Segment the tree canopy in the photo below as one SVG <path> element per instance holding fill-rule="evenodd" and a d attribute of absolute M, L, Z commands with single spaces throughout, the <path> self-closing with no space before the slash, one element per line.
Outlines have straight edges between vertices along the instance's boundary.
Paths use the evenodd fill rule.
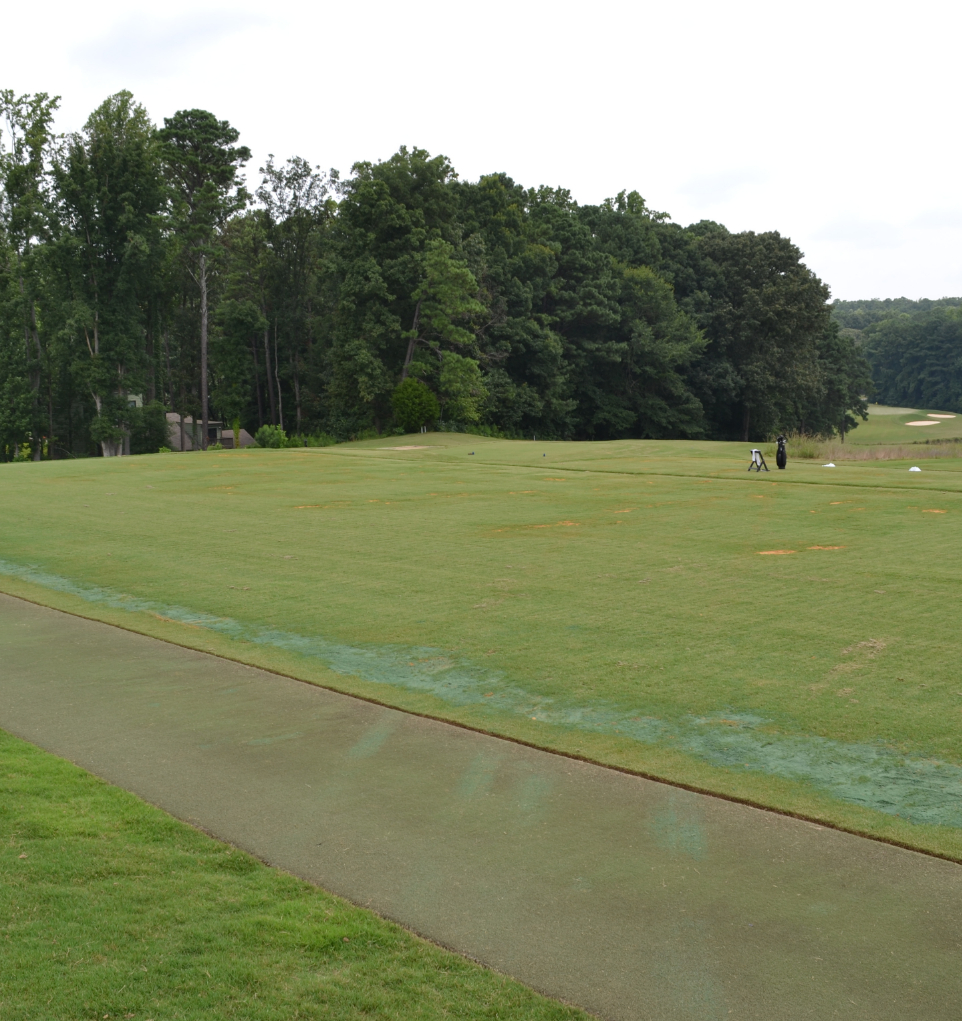
<path fill-rule="evenodd" d="M 881 403 L 897 406 L 914 406 L 962 412 L 962 298 L 952 297 L 914 300 L 903 298 L 832 302 L 832 317 L 868 361 L 877 398 Z"/>
<path fill-rule="evenodd" d="M 254 433 L 265 425 L 297 435 L 322 432 L 341 438 L 424 426 L 551 438 L 705 437 L 759 440 L 777 431 L 841 432 L 856 426 L 872 383 L 857 338 L 839 324 L 839 308 L 792 242 L 775 231 L 734 233 L 710 221 L 681 227 L 630 190 L 597 205 L 579 205 L 564 188 L 524 187 L 502 172 L 463 182 L 447 158 L 405 146 L 382 162 L 358 162 L 345 177 L 296 157 L 267 160 L 250 190 L 240 175 L 250 156 L 236 128 L 205 110 L 179 110 L 157 127 L 129 92 L 112 95 L 68 138 L 53 134 L 56 99 L 0 93 L 7 131 L 0 162 L 0 457 L 118 455 L 163 444 L 163 413 L 190 418 L 196 446 L 205 446 L 208 417 Z"/>

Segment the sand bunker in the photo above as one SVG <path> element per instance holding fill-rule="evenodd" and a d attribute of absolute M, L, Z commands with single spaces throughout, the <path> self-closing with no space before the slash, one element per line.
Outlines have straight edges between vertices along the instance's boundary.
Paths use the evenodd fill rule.
<path fill-rule="evenodd" d="M 940 423 L 937 421 L 929 419 L 924 420 L 912 421 L 904 424 L 917 427 L 924 426 L 932 426 Z"/>
<path fill-rule="evenodd" d="M 384 447 L 379 449 L 402 451 L 411 450 L 428 449 L 428 445 L 403 445 L 405 446 Z"/>
<path fill-rule="evenodd" d="M 791 550 L 771 550 L 769 551 L 759 551 L 758 555 L 783 555 L 792 554 L 797 551 Z"/>
<path fill-rule="evenodd" d="M 956 417 L 956 415 L 950 414 L 943 414 L 929 413 L 926 417 L 933 419 L 952 419 Z"/>

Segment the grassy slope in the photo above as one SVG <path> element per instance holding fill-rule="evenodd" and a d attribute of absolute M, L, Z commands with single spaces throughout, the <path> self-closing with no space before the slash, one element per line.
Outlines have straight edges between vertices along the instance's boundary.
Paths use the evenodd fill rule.
<path fill-rule="evenodd" d="M 962 704 L 956 669 L 962 645 L 954 620 L 961 568 L 962 463 L 944 459 L 913 475 L 899 462 L 841 465 L 836 470 L 795 462 L 786 473 L 748 476 L 743 444 L 679 443 L 537 444 L 441 435 L 395 441 L 432 444 L 426 451 L 385 451 L 386 441 L 315 450 L 233 452 L 0 466 L 0 557 L 147 598 L 343 642 L 437 646 L 504 673 L 504 683 L 572 704 L 611 703 L 665 719 L 732 711 L 760 714 L 783 734 L 818 735 L 846 742 L 882 742 L 904 751 L 962 764 L 958 725 Z M 433 696 L 332 673 L 314 662 L 280 650 L 237 642 L 149 615 L 113 610 L 0 576 L 5 591 L 390 703 L 911 844 L 962 858 L 959 830 L 920 825 L 836 799 L 803 782 L 710 765 L 673 749 L 441 701 Z M 771 549 L 795 549 L 791 556 L 758 556 Z"/>
<path fill-rule="evenodd" d="M 0 732 L 0 1015 L 7 1021 L 96 1018 L 183 1019 L 242 1018 L 246 1021 L 367 1017 L 382 1019 L 504 1018 L 569 1019 L 588 1017 L 580 1011 L 546 1000 L 523 986 L 412 936 L 397 926 L 275 870 L 170 818 L 163 812 L 61 760 Z"/>
<path fill-rule="evenodd" d="M 951 419 L 937 420 L 939 424 L 928 427 L 907 426 L 907 422 L 924 420 L 929 413 L 954 414 L 949 412 L 941 412 L 937 409 L 900 409 L 880 407 L 873 405 L 867 422 L 859 422 L 858 427 L 847 435 L 846 442 L 858 445 L 914 443 L 962 438 L 962 414 Z"/>

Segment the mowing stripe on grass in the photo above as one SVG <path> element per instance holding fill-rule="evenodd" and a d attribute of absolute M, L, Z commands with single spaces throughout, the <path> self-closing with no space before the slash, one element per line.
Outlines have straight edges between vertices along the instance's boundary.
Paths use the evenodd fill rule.
<path fill-rule="evenodd" d="M 667 720 L 646 715 L 643 707 L 632 709 L 611 704 L 565 705 L 561 700 L 538 697 L 509 682 L 500 672 L 489 670 L 446 651 L 432 647 L 389 645 L 357 647 L 217 616 L 127 595 L 104 587 L 81 583 L 35 568 L 0 559 L 0 573 L 86 600 L 134 613 L 146 613 L 221 634 L 237 641 L 271 646 L 318 660 L 337 674 L 357 676 L 371 682 L 429 693 L 451 705 L 474 705 L 531 718 L 550 726 L 626 736 L 642 743 L 669 745 L 719 767 L 805 781 L 845 801 L 919 823 L 962 828 L 962 767 L 936 759 L 904 756 L 880 744 L 846 743 L 810 735 L 788 735 L 777 732 L 766 718 L 751 713 L 725 712 Z"/>

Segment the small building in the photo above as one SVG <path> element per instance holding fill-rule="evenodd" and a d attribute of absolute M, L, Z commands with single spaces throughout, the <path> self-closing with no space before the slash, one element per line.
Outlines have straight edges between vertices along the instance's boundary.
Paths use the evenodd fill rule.
<path fill-rule="evenodd" d="M 182 417 L 177 413 L 169 412 L 166 414 L 169 440 L 167 445 L 174 451 L 187 451 L 202 448 L 201 439 L 203 425 L 201 421 L 195 422 L 191 416 Z M 226 449 L 231 449 L 235 446 L 233 430 L 220 421 L 208 420 L 208 446 L 219 443 Z M 254 444 L 254 438 L 242 428 L 239 433 L 240 447 L 246 447 Z"/>

